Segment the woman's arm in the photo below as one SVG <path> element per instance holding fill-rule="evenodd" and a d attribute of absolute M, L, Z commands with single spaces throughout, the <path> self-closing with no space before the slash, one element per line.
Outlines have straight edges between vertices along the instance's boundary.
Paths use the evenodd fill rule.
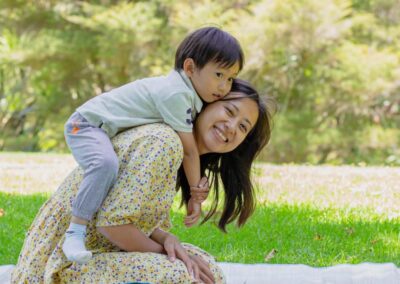
<path fill-rule="evenodd" d="M 97 230 L 113 243 L 121 249 L 130 252 L 153 252 L 157 253 L 168 254 L 168 258 L 174 262 L 176 257 L 182 260 L 187 268 L 190 276 L 198 280 L 202 279 L 206 283 L 213 283 L 213 276 L 208 266 L 203 264 L 199 260 L 192 256 L 189 256 L 178 240 L 175 236 L 158 228 L 154 230 L 150 238 L 145 235 L 132 224 L 128 224 L 124 225 L 110 226 L 102 227 L 98 227 Z"/>
<path fill-rule="evenodd" d="M 150 252 L 161 253 L 165 254 L 165 251 L 163 245 L 148 237 L 142 232 L 138 229 L 132 224 L 127 224 L 123 225 L 99 227 L 96 229 L 103 235 L 111 242 L 122 250 L 130 252 Z"/>
<path fill-rule="evenodd" d="M 150 238 L 159 244 L 163 246 L 166 238 L 170 235 L 173 235 L 167 232 L 166 232 L 159 228 L 156 228 L 151 235 Z"/>
<path fill-rule="evenodd" d="M 151 238 L 164 246 L 170 260 L 174 262 L 176 254 L 181 260 L 183 260 L 188 269 L 189 273 L 192 274 L 195 279 L 200 280 L 205 283 L 214 283 L 215 281 L 213 275 L 207 262 L 203 260 L 200 256 L 194 256 L 188 255 L 184 248 L 181 245 L 178 239 L 174 235 L 164 231 L 158 228 L 157 228 L 152 232 Z"/>

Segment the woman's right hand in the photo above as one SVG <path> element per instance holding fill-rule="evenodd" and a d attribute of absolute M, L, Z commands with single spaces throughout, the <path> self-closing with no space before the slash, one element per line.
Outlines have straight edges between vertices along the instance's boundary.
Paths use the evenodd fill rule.
<path fill-rule="evenodd" d="M 202 177 L 198 185 L 196 186 L 191 186 L 190 189 L 191 199 L 192 199 L 196 202 L 197 202 L 201 203 L 205 201 L 209 193 L 209 185 L 207 177 Z"/>
<path fill-rule="evenodd" d="M 193 279 L 194 282 L 214 283 L 214 279 L 211 271 L 208 265 L 201 257 L 195 256 L 191 256 L 187 253 L 186 249 L 182 246 L 177 237 L 169 233 L 164 240 L 164 249 L 170 261 L 174 262 L 177 258 L 184 262 L 189 274 Z"/>
<path fill-rule="evenodd" d="M 192 198 L 191 197 L 188 203 L 187 214 L 187 215 L 184 220 L 184 224 L 186 227 L 190 227 L 197 223 L 198 220 L 200 219 L 202 211 L 201 208 L 201 203 L 197 202 Z"/>

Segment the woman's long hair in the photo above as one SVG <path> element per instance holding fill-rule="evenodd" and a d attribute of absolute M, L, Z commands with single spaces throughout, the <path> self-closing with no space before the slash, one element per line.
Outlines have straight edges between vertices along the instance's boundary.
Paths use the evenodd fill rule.
<path fill-rule="evenodd" d="M 220 218 L 218 222 L 218 226 L 222 231 L 226 232 L 226 225 L 232 222 L 238 217 L 237 223 L 239 227 L 243 225 L 252 214 L 255 208 L 254 189 L 250 178 L 251 168 L 253 162 L 264 146 L 269 142 L 271 131 L 272 108 L 275 102 L 270 98 L 265 101 L 261 99 L 258 93 L 246 80 L 235 79 L 232 85 L 231 91 L 241 93 L 241 97 L 228 98 L 224 100 L 234 100 L 242 98 L 249 98 L 257 103 L 259 113 L 257 121 L 254 127 L 239 146 L 233 150 L 227 153 L 209 153 L 200 156 L 201 170 L 201 176 L 206 176 L 206 171 L 209 182 L 210 192 L 214 189 L 214 198 L 210 210 L 201 223 L 206 222 L 216 213 L 219 201 L 219 195 L 220 182 L 222 181 L 225 196 L 223 208 Z M 177 190 L 182 189 L 182 196 L 181 205 L 187 205 L 190 198 L 190 188 L 182 166 L 178 171 Z"/>

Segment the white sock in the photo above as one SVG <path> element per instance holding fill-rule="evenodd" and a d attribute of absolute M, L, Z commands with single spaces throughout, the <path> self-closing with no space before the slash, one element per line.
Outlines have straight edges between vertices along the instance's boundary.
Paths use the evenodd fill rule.
<path fill-rule="evenodd" d="M 87 251 L 85 245 L 86 225 L 82 225 L 74 223 L 70 223 L 70 225 L 65 235 L 65 240 L 63 244 L 62 249 L 64 253 L 68 260 L 77 262 L 78 263 L 83 264 L 87 262 L 91 259 L 92 255 L 91 251 Z"/>

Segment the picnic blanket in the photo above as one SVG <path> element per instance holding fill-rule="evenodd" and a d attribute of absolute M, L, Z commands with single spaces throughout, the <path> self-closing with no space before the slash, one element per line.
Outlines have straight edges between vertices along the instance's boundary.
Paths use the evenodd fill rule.
<path fill-rule="evenodd" d="M 224 272 L 228 284 L 248 283 L 257 284 L 263 283 L 274 284 L 400 284 L 400 270 L 392 263 L 385 263 L 381 264 L 375 263 L 363 263 L 355 265 L 344 264 L 327 267 L 323 267 L 317 268 L 305 265 L 297 264 L 251 264 L 229 263 L 218 263 Z"/>
<path fill-rule="evenodd" d="M 274 284 L 351 284 L 400 284 L 400 270 L 392 263 L 385 263 L 381 264 L 373 263 L 363 263 L 355 265 L 344 264 L 321 268 L 316 268 L 305 265 L 297 264 L 251 264 L 229 263 L 218 263 L 225 273 L 226 279 L 228 284 L 246 283 L 247 284 L 259 284 L 263 283 Z M 10 284 L 10 275 L 15 265 L 4 265 L 0 267 L 0 284 Z"/>

